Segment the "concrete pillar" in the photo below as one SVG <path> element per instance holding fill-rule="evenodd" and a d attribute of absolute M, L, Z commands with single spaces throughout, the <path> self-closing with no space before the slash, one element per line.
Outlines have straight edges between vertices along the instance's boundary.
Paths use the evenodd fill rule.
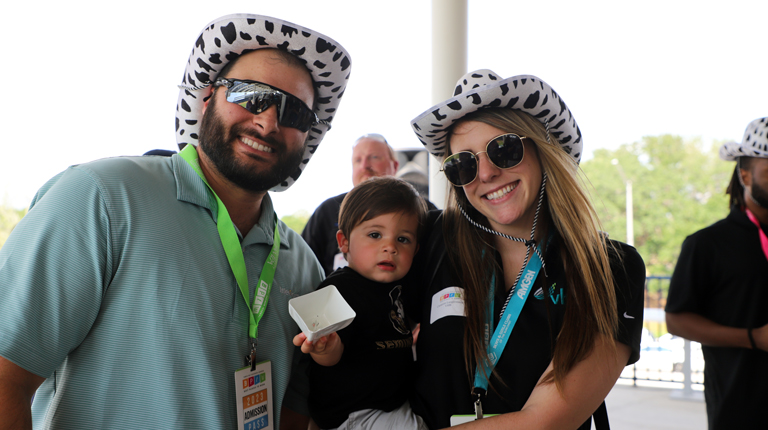
<path fill-rule="evenodd" d="M 467 0 L 432 0 L 432 103 L 436 104 L 451 97 L 456 81 L 467 72 Z M 440 170 L 442 160 L 437 160 L 430 155 L 429 171 L 430 179 L 429 199 L 439 208 L 444 208 L 448 183 Z"/>

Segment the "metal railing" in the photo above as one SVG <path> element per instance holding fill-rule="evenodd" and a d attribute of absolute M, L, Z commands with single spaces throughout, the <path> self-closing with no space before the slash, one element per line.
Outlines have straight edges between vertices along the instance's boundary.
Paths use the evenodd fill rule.
<path fill-rule="evenodd" d="M 669 276 L 647 276 L 645 287 L 645 304 L 643 337 L 641 341 L 641 350 L 638 362 L 626 368 L 620 378 L 632 380 L 632 385 L 638 385 L 638 381 L 648 381 L 674 384 L 683 388 L 677 393 L 677 397 L 688 398 L 700 398 L 700 389 L 703 384 L 703 361 L 700 344 L 688 340 L 673 336 L 667 332 L 664 311 L 670 278 Z M 698 393 L 693 390 L 696 385 L 698 389 Z"/>

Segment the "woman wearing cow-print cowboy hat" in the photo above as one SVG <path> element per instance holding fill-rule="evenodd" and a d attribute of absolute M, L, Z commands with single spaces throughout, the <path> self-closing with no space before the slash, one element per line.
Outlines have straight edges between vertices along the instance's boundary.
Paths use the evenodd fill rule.
<path fill-rule="evenodd" d="M 535 76 L 515 76 L 504 80 L 490 70 L 480 70 L 463 75 L 455 87 L 454 97 L 427 110 L 411 122 L 415 132 L 430 153 L 442 162 L 442 170 L 451 185 L 446 211 L 432 214 L 430 237 L 420 251 L 421 291 L 413 291 L 415 308 L 408 314 L 420 318 L 421 328 L 417 344 L 418 375 L 411 406 L 433 429 L 464 421 L 478 428 L 537 428 L 590 429 L 593 414 L 598 430 L 608 425 L 603 401 L 625 366 L 638 360 L 643 312 L 644 263 L 634 247 L 607 239 L 577 174 L 583 139 L 569 108 L 550 86 Z"/>

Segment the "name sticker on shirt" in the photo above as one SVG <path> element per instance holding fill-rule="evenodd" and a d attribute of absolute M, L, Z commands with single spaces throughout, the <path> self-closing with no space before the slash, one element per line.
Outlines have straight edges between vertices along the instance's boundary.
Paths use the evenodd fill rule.
<path fill-rule="evenodd" d="M 464 289 L 462 288 L 453 286 L 444 289 L 434 295 L 433 294 L 430 315 L 430 324 L 446 316 L 465 316 L 464 305 Z"/>
<path fill-rule="evenodd" d="M 255 370 L 251 371 L 251 365 L 236 371 L 235 376 L 236 399 L 238 416 L 238 429 L 249 430 L 274 429 L 273 416 L 271 361 L 264 361 L 256 365 Z"/>

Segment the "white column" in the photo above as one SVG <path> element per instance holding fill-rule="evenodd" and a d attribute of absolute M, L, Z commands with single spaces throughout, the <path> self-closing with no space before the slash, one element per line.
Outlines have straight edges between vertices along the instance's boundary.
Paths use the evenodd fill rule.
<path fill-rule="evenodd" d="M 467 72 L 467 0 L 432 0 L 432 104 L 436 104 L 451 97 L 456 81 Z M 446 199 L 447 183 L 443 174 L 439 171 L 441 162 L 430 156 L 429 168 L 430 184 L 429 199 L 439 208 L 444 208 Z"/>
<path fill-rule="evenodd" d="M 627 240 L 627 244 L 634 246 L 634 240 L 633 217 L 633 194 L 632 181 L 627 179 L 626 182 L 626 222 Z"/>
<path fill-rule="evenodd" d="M 626 243 L 634 247 L 633 209 L 633 194 L 632 181 L 628 179 L 618 159 L 612 159 L 611 164 L 615 165 L 625 183 L 626 189 L 626 235 L 627 233 Z"/>

